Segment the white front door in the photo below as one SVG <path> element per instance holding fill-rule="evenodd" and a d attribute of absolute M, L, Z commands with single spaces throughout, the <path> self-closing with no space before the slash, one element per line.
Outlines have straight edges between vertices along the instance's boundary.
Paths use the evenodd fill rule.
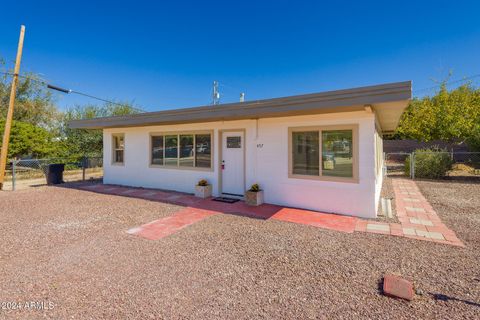
<path fill-rule="evenodd" d="M 245 178 L 244 157 L 245 146 L 244 135 L 242 131 L 235 132 L 229 131 L 222 133 L 222 160 L 221 158 L 222 193 L 227 196 L 243 196 L 245 189 L 244 176 Z"/>

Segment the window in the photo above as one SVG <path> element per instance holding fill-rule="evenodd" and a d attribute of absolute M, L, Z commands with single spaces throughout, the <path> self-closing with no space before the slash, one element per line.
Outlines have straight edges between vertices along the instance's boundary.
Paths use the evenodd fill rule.
<path fill-rule="evenodd" d="M 152 159 L 151 164 L 159 165 L 163 165 L 164 163 L 164 143 L 163 136 L 153 136 L 152 139 L 152 151 L 151 149 L 152 155 Z"/>
<path fill-rule="evenodd" d="M 181 133 L 155 134 L 151 136 L 151 165 L 171 167 L 194 168 L 205 168 L 212 169 L 211 152 L 212 133 L 199 133 L 193 132 L 191 133 Z"/>
<path fill-rule="evenodd" d="M 358 179 L 357 154 L 357 144 L 356 140 L 357 136 L 358 126 L 354 125 L 347 125 L 345 126 L 329 126 L 323 127 L 291 128 L 289 140 L 290 156 L 290 167 L 289 172 L 291 177 L 306 178 L 316 178 L 321 180 L 344 181 L 355 181 Z"/>
<path fill-rule="evenodd" d="M 239 136 L 231 136 L 226 138 L 227 148 L 241 148 L 241 137 Z"/>
<path fill-rule="evenodd" d="M 194 139 L 193 135 L 180 135 L 180 156 L 179 165 L 182 166 L 189 167 L 193 167 L 194 165 Z"/>
<path fill-rule="evenodd" d="M 309 132 L 307 131 L 305 132 L 294 132 L 292 137 L 293 143 L 293 150 L 295 151 L 293 155 L 293 174 L 310 175 L 319 175 L 319 131 L 313 131 Z"/>
<path fill-rule="evenodd" d="M 353 141 L 352 138 L 353 134 L 352 130 L 327 130 L 322 132 L 322 176 L 329 176 L 353 178 L 353 168 L 352 145 Z"/>
<path fill-rule="evenodd" d="M 122 134 L 113 134 L 112 137 L 113 155 L 113 159 L 112 163 L 117 164 L 123 164 L 124 162 L 124 147 L 125 149 L 124 142 L 124 135 Z"/>
<path fill-rule="evenodd" d="M 211 167 L 211 134 L 196 134 L 195 137 L 195 146 L 196 144 L 195 153 L 195 161 L 196 167 L 209 168 Z"/>
<path fill-rule="evenodd" d="M 168 135 L 166 136 L 165 137 L 165 165 L 170 166 L 177 166 L 178 164 L 178 135 Z"/>

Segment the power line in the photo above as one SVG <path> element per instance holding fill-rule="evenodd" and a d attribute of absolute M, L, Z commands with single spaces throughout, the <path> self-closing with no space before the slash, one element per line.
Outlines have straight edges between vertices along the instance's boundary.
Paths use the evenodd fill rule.
<path fill-rule="evenodd" d="M 480 74 L 477 74 L 467 77 L 458 80 L 445 82 L 445 85 L 450 85 L 458 83 L 462 83 L 467 81 L 473 79 L 480 77 Z M 434 89 L 441 87 L 441 83 L 440 85 L 433 86 L 431 87 L 414 90 L 415 93 L 423 92 L 427 92 Z"/>
<path fill-rule="evenodd" d="M 28 76 L 18 74 L 18 78 L 19 77 L 33 81 L 41 84 L 46 86 L 47 88 L 68 94 L 72 93 L 84 96 L 90 98 L 105 102 L 111 104 L 121 106 L 125 106 L 126 104 L 119 103 L 102 98 L 78 91 L 70 89 L 66 89 L 53 85 L 50 84 L 43 80 L 39 79 L 37 79 L 31 76 L 26 75 Z M 13 76 L 16 74 L 9 72 L 0 71 L 0 73 L 7 75 Z M 146 112 L 142 109 L 136 108 L 132 106 L 131 107 L 132 109 L 138 112 Z"/>

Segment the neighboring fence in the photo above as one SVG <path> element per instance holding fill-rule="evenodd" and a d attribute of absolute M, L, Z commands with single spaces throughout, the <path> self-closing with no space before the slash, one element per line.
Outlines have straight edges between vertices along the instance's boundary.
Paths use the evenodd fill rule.
<path fill-rule="evenodd" d="M 65 182 L 78 181 L 82 181 L 94 179 L 101 179 L 103 176 L 103 158 L 100 156 L 86 157 L 68 158 L 31 159 L 13 160 L 9 161 L 6 173 L 4 186 L 7 191 L 9 189 L 14 190 L 20 188 L 42 185 L 46 184 L 46 176 L 48 165 L 57 163 L 65 165 L 65 170 L 63 174 L 63 178 Z"/>
<path fill-rule="evenodd" d="M 440 140 L 436 140 L 428 142 L 419 141 L 415 140 L 388 140 L 384 139 L 383 142 L 383 151 L 390 154 L 393 153 L 411 153 L 419 149 L 423 149 L 435 147 L 456 153 L 461 152 L 470 152 L 468 145 L 464 142 L 459 141 L 457 142 L 451 142 Z"/>
<path fill-rule="evenodd" d="M 420 152 L 416 151 L 411 153 L 384 153 L 385 167 L 386 174 L 392 176 L 405 176 L 413 179 L 417 178 L 438 179 L 449 179 L 478 180 L 480 183 L 480 152 L 444 152 L 432 151 Z"/>
<path fill-rule="evenodd" d="M 406 160 L 410 158 L 411 158 L 412 154 L 410 153 L 399 152 L 395 152 L 393 153 L 384 153 L 384 166 L 385 170 L 388 175 L 405 175 L 405 168 Z"/>

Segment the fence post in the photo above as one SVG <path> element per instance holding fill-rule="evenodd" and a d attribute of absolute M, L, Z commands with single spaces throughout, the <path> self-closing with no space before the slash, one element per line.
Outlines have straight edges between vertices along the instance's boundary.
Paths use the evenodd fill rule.
<path fill-rule="evenodd" d="M 12 160 L 12 191 L 15 191 L 16 187 L 16 160 L 14 160 L 16 159 Z"/>
<path fill-rule="evenodd" d="M 86 177 L 86 172 L 87 158 L 88 157 L 84 156 L 82 158 L 82 181 L 85 181 Z"/>
<path fill-rule="evenodd" d="M 414 179 L 415 179 L 415 152 L 412 152 L 411 155 L 411 166 L 410 164 L 411 172 L 411 178 Z"/>

